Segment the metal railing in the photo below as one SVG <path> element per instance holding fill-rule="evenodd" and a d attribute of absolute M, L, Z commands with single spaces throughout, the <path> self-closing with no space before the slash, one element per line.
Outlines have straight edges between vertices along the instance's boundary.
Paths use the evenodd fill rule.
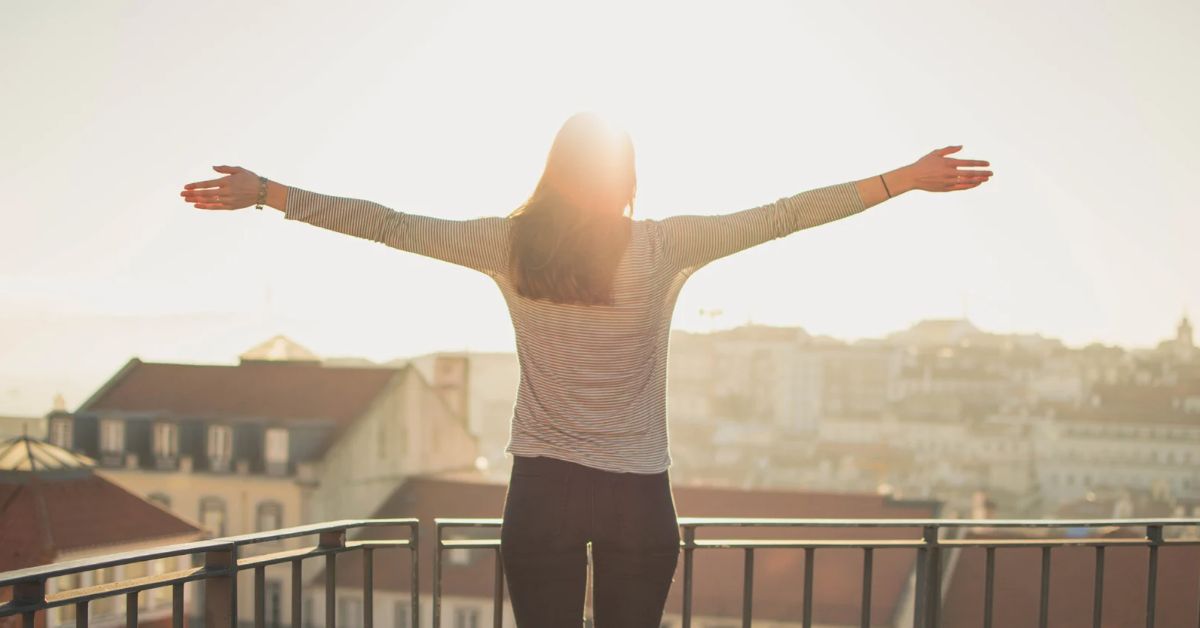
<path fill-rule="evenodd" d="M 917 553 L 912 581 L 912 627 L 935 628 L 941 625 L 943 550 L 971 547 L 985 548 L 986 558 L 982 627 L 992 627 L 995 565 L 995 553 L 998 548 L 1041 548 L 1041 582 L 1038 627 L 1047 628 L 1050 597 L 1051 552 L 1055 547 L 1084 546 L 1095 547 L 1095 565 L 1092 624 L 1101 628 L 1105 547 L 1147 547 L 1148 553 L 1146 628 L 1155 628 L 1158 551 L 1163 546 L 1200 545 L 1200 539 L 1166 540 L 1162 532 L 1165 526 L 1200 527 L 1200 519 L 1181 518 L 1147 519 L 1020 520 L 868 519 L 700 518 L 679 517 L 683 559 L 682 628 L 691 628 L 693 612 L 694 552 L 699 549 L 731 549 L 743 551 L 742 626 L 749 628 L 753 621 L 754 551 L 762 549 L 788 549 L 804 551 L 804 573 L 802 623 L 805 628 L 812 626 L 814 568 L 817 549 L 862 550 L 862 573 L 860 626 L 870 628 L 873 560 L 875 549 L 912 549 Z M 504 581 L 499 539 L 445 539 L 442 531 L 454 528 L 500 528 L 502 519 L 435 518 L 437 548 L 434 555 L 433 608 L 433 628 L 441 628 L 442 552 L 447 549 L 486 549 L 495 553 L 495 571 L 493 627 L 502 627 Z M 912 528 L 921 530 L 920 538 L 852 539 L 696 539 L 698 529 L 707 527 L 836 528 Z M 1045 537 L 983 538 L 943 538 L 942 530 L 960 531 L 965 528 L 1024 529 L 1096 528 L 1133 527 L 1146 529 L 1143 538 L 1053 538 Z"/>
<path fill-rule="evenodd" d="M 1047 628 L 1053 548 L 1072 546 L 1094 547 L 1095 557 L 1092 624 L 1101 627 L 1106 547 L 1147 547 L 1146 627 L 1154 628 L 1159 548 L 1180 545 L 1200 545 L 1200 539 L 1166 539 L 1165 526 L 1200 527 L 1200 519 L 970 520 L 914 519 L 787 519 L 682 517 L 682 628 L 691 628 L 693 613 L 694 554 L 696 550 L 740 550 L 743 554 L 742 625 L 749 628 L 753 620 L 754 561 L 756 550 L 783 549 L 804 551 L 803 626 L 812 626 L 814 568 L 817 550 L 853 550 L 862 551 L 861 626 L 870 627 L 874 551 L 878 549 L 912 549 L 917 553 L 911 577 L 912 627 L 939 627 L 943 585 L 943 551 L 970 546 L 986 550 L 982 627 L 991 628 L 996 549 L 1041 547 L 1040 628 Z M 324 626 L 337 626 L 336 555 L 352 551 L 362 551 L 363 581 L 362 625 L 373 627 L 374 550 L 405 548 L 409 553 L 411 626 L 420 626 L 418 522 L 416 518 L 336 521 L 90 558 L 0 573 L 0 588 L 11 588 L 11 600 L 0 605 L 0 617 L 21 616 L 25 627 L 33 628 L 37 612 L 74 604 L 76 626 L 88 626 L 90 602 L 124 595 L 127 626 L 138 626 L 139 592 L 170 586 L 172 594 L 171 618 L 175 627 L 184 625 L 184 584 L 199 581 L 203 586 L 205 626 L 237 626 L 237 574 L 248 570 L 254 573 L 255 626 L 266 626 L 265 570 L 268 565 L 291 564 L 291 626 L 302 627 L 303 560 L 324 556 Z M 499 538 L 445 539 L 444 531 L 455 528 L 500 528 L 502 519 L 437 518 L 433 571 L 432 619 L 434 628 L 440 628 L 444 550 L 486 550 L 494 553 L 493 626 L 502 626 L 504 603 L 504 575 Z M 697 539 L 700 528 L 868 528 L 921 530 L 920 537 L 867 539 Z M 198 567 L 50 593 L 46 592 L 50 578 L 179 556 L 201 557 Z M 989 538 L 944 538 L 942 531 L 961 531 L 968 528 L 1009 529 L 1101 528 L 1145 528 L 1143 538 L 1061 538 L 1037 537 Z M 409 529 L 408 539 L 347 541 L 348 530 L 378 526 L 401 526 Z M 242 557 L 242 549 L 258 544 L 315 534 L 317 545 Z"/>
<path fill-rule="evenodd" d="M 237 576 L 242 571 L 254 571 L 255 627 L 262 628 L 266 625 L 265 570 L 269 565 L 291 564 L 291 626 L 301 628 L 303 583 L 302 560 L 324 556 L 325 604 L 325 626 L 336 626 L 336 555 L 361 550 L 363 558 L 363 626 L 373 626 L 373 556 L 375 549 L 409 549 L 412 588 L 411 625 L 419 627 L 418 520 L 414 518 L 397 519 L 343 520 L 95 557 L 0 573 L 0 588 L 11 587 L 12 598 L 0 606 L 0 618 L 19 615 L 25 628 L 34 628 L 36 613 L 63 606 L 75 605 L 75 626 L 86 627 L 89 622 L 89 603 L 99 599 L 125 596 L 125 626 L 137 627 L 139 612 L 139 592 L 170 586 L 172 593 L 171 620 L 175 628 L 184 626 L 184 584 L 201 580 L 204 587 L 204 625 L 209 626 L 237 626 Z M 178 556 L 202 557 L 199 566 L 160 574 L 105 583 L 47 594 L 48 579 L 123 565 L 129 565 Z M 409 538 L 392 540 L 347 541 L 348 530 L 377 526 L 400 526 L 409 528 Z M 319 538 L 314 546 L 241 557 L 244 548 L 263 543 L 314 535 Z"/>

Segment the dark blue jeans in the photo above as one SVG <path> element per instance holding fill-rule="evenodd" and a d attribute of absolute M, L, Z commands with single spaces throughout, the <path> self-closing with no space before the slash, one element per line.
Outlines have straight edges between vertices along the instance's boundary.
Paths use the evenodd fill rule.
<path fill-rule="evenodd" d="M 678 561 L 680 537 L 668 472 L 645 474 L 608 472 L 553 458 L 515 456 L 505 504 L 501 534 L 501 553 L 512 607 L 518 628 L 560 628 L 583 625 L 588 541 L 592 543 L 594 620 L 596 628 L 658 628 Z"/>

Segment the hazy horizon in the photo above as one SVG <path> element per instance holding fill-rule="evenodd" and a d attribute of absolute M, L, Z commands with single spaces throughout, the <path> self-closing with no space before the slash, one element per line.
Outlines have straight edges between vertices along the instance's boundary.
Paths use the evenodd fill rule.
<path fill-rule="evenodd" d="M 385 360 L 442 350 L 513 350 L 512 327 L 498 289 L 481 273 L 283 219 L 276 210 L 202 211 L 180 200 L 183 183 L 219 177 L 211 165 L 239 165 L 297 188 L 376 201 L 398 210 L 452 218 L 507 214 L 532 190 L 556 128 L 574 111 L 598 110 L 630 128 L 637 152 L 639 188 L 634 218 L 737 211 L 807 189 L 871 176 L 909 163 L 936 147 L 963 143 L 959 158 L 990 160 L 993 180 L 976 189 L 939 195 L 915 191 L 849 218 L 798 233 L 714 263 L 687 282 L 676 305 L 675 329 L 699 331 L 745 323 L 788 325 L 845 340 L 880 337 L 926 318 L 967 318 L 986 332 L 1043 334 L 1076 348 L 1094 342 L 1138 349 L 1172 336 L 1180 316 L 1200 308 L 1200 284 L 1186 270 L 1200 268 L 1194 183 L 1200 132 L 1198 80 L 1200 4 L 1181 0 L 1144 5 L 1112 2 L 910 3 L 655 3 L 614 2 L 595 9 L 550 2 L 363 3 L 344 13 L 312 1 L 285 5 L 86 3 L 9 5 L 0 10 L 0 49 L 11 62 L 0 68 L 10 96 L 0 105 L 5 228 L 0 230 L 0 414 L 39 414 L 50 407 L 49 389 L 92 391 L 132 355 L 155 361 L 226 362 L 279 332 L 323 355 Z M 713 322 L 698 312 L 715 307 L 726 313 Z"/>

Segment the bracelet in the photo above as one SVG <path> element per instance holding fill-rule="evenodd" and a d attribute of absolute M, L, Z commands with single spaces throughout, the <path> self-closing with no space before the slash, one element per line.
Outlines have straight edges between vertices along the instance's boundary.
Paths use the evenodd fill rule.
<path fill-rule="evenodd" d="M 882 174 L 879 176 L 885 188 L 885 192 L 887 193 L 889 200 L 892 196 L 889 190 L 885 180 Z"/>
<path fill-rule="evenodd" d="M 266 200 L 268 178 L 260 175 L 259 177 L 260 183 L 259 188 L 259 192 L 257 200 L 256 209 L 261 210 L 263 209 L 263 205 Z"/>

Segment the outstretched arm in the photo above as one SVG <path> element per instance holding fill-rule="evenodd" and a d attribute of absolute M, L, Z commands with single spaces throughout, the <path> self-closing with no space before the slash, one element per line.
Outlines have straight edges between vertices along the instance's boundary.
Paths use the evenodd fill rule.
<path fill-rule="evenodd" d="M 965 166 L 988 166 L 986 161 L 952 159 L 944 156 L 962 148 L 952 146 L 932 151 L 912 164 L 872 177 L 810 190 L 764 205 L 724 215 L 678 215 L 658 221 L 664 261 L 672 270 L 689 274 L 712 261 L 756 245 L 851 215 L 912 190 L 945 191 L 970 189 L 991 177 L 991 171 L 959 170 Z"/>
<path fill-rule="evenodd" d="M 341 233 L 382 243 L 390 247 L 415 253 L 474 269 L 494 277 L 504 273 L 507 266 L 508 221 L 501 217 L 486 217 L 464 220 L 453 220 L 397 211 L 375 202 L 361 199 L 328 195 L 268 181 L 265 204 L 283 212 L 285 219 L 296 220 Z M 258 193 L 258 176 L 243 168 L 220 166 L 217 171 L 230 172 L 230 176 L 215 180 L 188 184 L 181 195 L 201 209 L 240 209 L 254 204 Z"/>

